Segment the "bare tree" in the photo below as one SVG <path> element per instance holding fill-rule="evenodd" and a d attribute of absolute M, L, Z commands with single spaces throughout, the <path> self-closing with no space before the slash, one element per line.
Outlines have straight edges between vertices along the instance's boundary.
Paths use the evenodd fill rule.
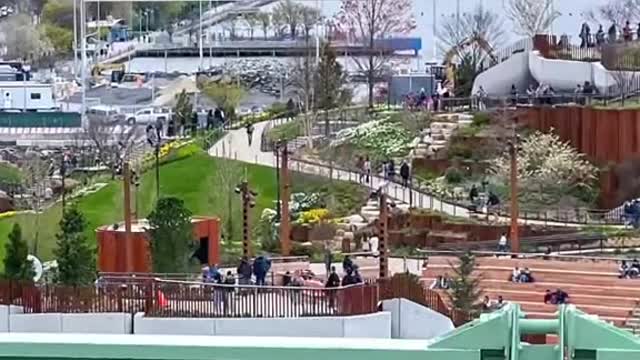
<path fill-rule="evenodd" d="M 313 148 L 312 135 L 312 129 L 317 117 L 317 107 L 313 105 L 315 101 L 314 99 L 315 81 L 316 76 L 313 75 L 317 73 L 317 68 L 315 63 L 307 53 L 307 56 L 297 59 L 293 64 L 293 68 L 288 84 L 295 96 L 299 99 L 303 106 L 304 113 L 301 118 L 303 123 L 303 131 L 307 141 L 307 147 Z"/>
<path fill-rule="evenodd" d="M 292 39 L 296 38 L 298 28 L 302 21 L 301 16 L 301 5 L 300 5 L 292 0 L 281 0 L 273 10 L 275 16 L 282 20 L 285 25 L 289 28 L 289 33 Z"/>
<path fill-rule="evenodd" d="M 537 34 L 542 34 L 549 30 L 552 24 L 561 14 L 553 8 L 553 0 L 508 0 L 505 4 L 505 9 L 507 16 L 514 24 L 516 33 L 525 36 L 532 37 Z"/>
<path fill-rule="evenodd" d="M 115 126 L 104 119 L 91 119 L 86 130 L 86 136 L 96 149 L 97 156 L 102 164 L 110 169 L 114 178 L 123 160 L 130 159 L 134 149 L 137 130 L 136 126 Z"/>
<path fill-rule="evenodd" d="M 610 0 L 607 2 L 597 6 L 586 13 L 587 20 L 600 23 L 615 24 L 619 26 L 623 25 L 627 21 L 631 21 L 640 17 L 640 0 Z"/>
<path fill-rule="evenodd" d="M 317 8 L 309 6 L 303 5 L 300 8 L 300 17 L 302 28 L 303 28 L 305 41 L 308 43 L 310 37 L 311 29 L 319 23 L 321 19 L 321 13 Z"/>
<path fill-rule="evenodd" d="M 456 57 L 461 58 L 466 54 L 470 54 L 480 62 L 495 48 L 503 44 L 505 40 L 504 22 L 498 14 L 486 8 L 481 5 L 477 5 L 471 12 L 465 13 L 459 19 L 455 17 L 449 17 L 444 20 L 437 34 L 442 53 L 449 54 Z"/>
<path fill-rule="evenodd" d="M 37 253 L 39 241 L 39 234 L 41 216 L 44 206 L 44 202 L 47 196 L 48 180 L 51 168 L 51 163 L 45 160 L 39 152 L 28 150 L 25 155 L 21 164 L 21 168 L 23 175 L 23 187 L 25 191 L 23 195 L 26 201 L 25 205 L 34 212 L 33 220 L 33 224 L 29 224 L 34 231 L 31 246 L 31 252 L 35 254 Z"/>
<path fill-rule="evenodd" d="M 210 192 L 209 201 L 219 207 L 219 204 L 224 204 L 225 210 L 225 214 L 221 214 L 222 222 L 223 244 L 227 249 L 230 245 L 236 232 L 236 226 L 237 222 L 234 221 L 235 214 L 239 211 L 240 205 L 240 197 L 234 190 L 240 182 L 242 178 L 242 167 L 238 162 L 222 160 L 219 161 L 224 162 L 224 166 L 218 166 L 215 173 L 213 186 L 218 190 Z M 223 153 L 228 153 L 228 158 L 233 158 L 231 152 L 234 151 L 231 147 L 231 142 L 227 143 L 222 143 Z"/>
<path fill-rule="evenodd" d="M 610 72 L 616 83 L 616 87 L 621 100 L 620 101 L 622 106 L 624 106 L 626 98 L 633 95 L 634 91 L 638 91 L 637 85 L 637 81 L 636 72 L 630 71 L 626 71 L 621 68 Z"/>
<path fill-rule="evenodd" d="M 256 15 L 261 27 L 265 41 L 267 39 L 268 35 L 268 31 L 271 25 L 271 14 L 267 12 L 261 11 Z"/>
<path fill-rule="evenodd" d="M 338 30 L 346 34 L 352 34 L 356 41 L 360 42 L 370 51 L 365 62 L 356 57 L 352 59 L 360 71 L 366 76 L 368 84 L 368 99 L 369 107 L 373 107 L 374 99 L 374 89 L 376 81 L 382 74 L 390 58 L 381 53 L 376 53 L 376 40 L 387 37 L 391 34 L 406 34 L 416 27 L 415 20 L 412 13 L 412 0 L 342 0 L 341 9 L 337 16 L 336 23 Z"/>
<path fill-rule="evenodd" d="M 253 41 L 255 28 L 259 25 L 260 21 L 260 20 L 257 15 L 259 14 L 257 14 L 250 13 L 245 15 L 244 16 L 244 20 L 249 30 L 250 41 L 251 39 Z"/>
<path fill-rule="evenodd" d="M 3 35 L 6 48 L 5 58 L 12 59 L 19 59 L 37 61 L 41 58 L 50 53 L 53 49 L 50 43 L 44 34 L 34 25 L 30 16 L 19 14 L 6 19 L 0 27 L 0 31 Z"/>

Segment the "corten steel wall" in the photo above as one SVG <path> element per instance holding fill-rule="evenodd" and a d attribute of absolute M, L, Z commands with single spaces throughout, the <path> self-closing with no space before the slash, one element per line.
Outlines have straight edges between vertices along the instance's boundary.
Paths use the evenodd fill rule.
<path fill-rule="evenodd" d="M 98 271 L 103 272 L 141 272 L 143 273 L 151 271 L 151 261 L 148 238 L 145 232 L 132 232 L 129 243 L 125 240 L 125 232 L 111 230 L 110 227 L 104 226 L 96 230 L 98 249 Z M 208 252 L 209 264 L 217 264 L 220 260 L 220 251 L 219 247 L 220 235 L 219 219 L 206 217 L 193 217 L 193 235 L 194 241 L 198 242 L 200 238 L 209 237 Z M 128 269 L 126 259 L 127 250 L 133 252 L 133 269 Z"/>
<path fill-rule="evenodd" d="M 143 232 L 132 232 L 129 243 L 125 240 L 125 231 L 116 231 L 100 227 L 97 231 L 98 257 L 98 270 L 102 272 L 150 272 L 151 270 L 147 235 Z M 127 269 L 127 259 L 126 255 L 128 251 L 132 251 L 133 255 L 133 269 Z"/>
<path fill-rule="evenodd" d="M 590 160 L 603 167 L 613 164 L 620 164 L 632 158 L 637 158 L 640 151 L 640 111 L 625 109 L 597 109 L 588 107 L 570 106 L 559 106 L 557 107 L 531 107 L 518 113 L 518 121 L 532 128 L 545 132 L 552 130 L 564 141 L 568 141 L 574 148 L 586 155 Z M 601 176 L 601 205 L 608 207 L 616 206 L 625 199 L 617 198 L 617 181 L 612 171 L 605 171 Z"/>

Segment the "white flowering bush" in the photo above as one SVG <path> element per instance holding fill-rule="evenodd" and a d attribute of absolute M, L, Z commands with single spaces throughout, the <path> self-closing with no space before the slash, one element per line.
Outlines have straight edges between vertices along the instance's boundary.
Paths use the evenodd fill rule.
<path fill-rule="evenodd" d="M 350 144 L 370 154 L 375 158 L 387 158 L 404 155 L 409 151 L 412 139 L 410 132 L 403 127 L 399 122 L 391 121 L 388 117 L 378 120 L 373 120 L 355 127 L 342 130 L 337 133 L 335 139 L 331 142 L 330 146 L 335 148 L 346 144 Z"/>
<path fill-rule="evenodd" d="M 584 191 L 591 191 L 597 178 L 598 169 L 585 159 L 584 155 L 578 152 L 552 132 L 548 133 L 536 132 L 520 141 L 517 159 L 519 188 L 525 192 L 537 193 L 540 199 L 546 194 L 566 194 L 575 190 Z M 511 164 L 509 150 L 506 148 L 502 156 L 492 161 L 489 170 L 499 184 L 507 186 L 510 178 Z"/>

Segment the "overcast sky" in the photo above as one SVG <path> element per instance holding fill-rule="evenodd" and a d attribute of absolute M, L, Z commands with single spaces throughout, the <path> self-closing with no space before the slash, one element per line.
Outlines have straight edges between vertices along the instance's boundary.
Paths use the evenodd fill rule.
<path fill-rule="evenodd" d="M 584 20 L 584 13 L 598 6 L 607 2 L 607 0 L 555 0 L 555 9 L 561 13 L 560 17 L 554 24 L 554 33 L 559 34 L 565 33 L 573 38 L 577 37 L 580 29 L 580 25 Z M 429 55 L 433 46 L 433 0 L 413 0 L 414 6 L 414 12 L 418 25 L 415 35 L 420 36 L 423 42 L 423 49 L 427 49 Z M 460 0 L 460 6 L 461 12 L 470 11 L 479 3 L 503 16 L 505 15 L 503 3 L 507 0 Z M 326 15 L 339 10 L 341 0 L 296 0 L 308 5 L 321 7 Z M 456 13 L 456 0 L 436 0 L 437 22 L 443 16 L 451 16 Z M 507 42 L 515 42 L 520 38 L 511 31 L 506 31 L 510 37 Z M 505 26 L 508 30 L 512 30 L 513 26 L 505 18 Z"/>

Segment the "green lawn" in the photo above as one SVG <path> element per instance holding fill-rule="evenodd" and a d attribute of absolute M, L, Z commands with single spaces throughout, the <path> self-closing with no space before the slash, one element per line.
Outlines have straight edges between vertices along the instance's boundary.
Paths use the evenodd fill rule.
<path fill-rule="evenodd" d="M 192 156 L 165 164 L 161 166 L 161 196 L 175 196 L 184 200 L 188 208 L 196 215 L 215 215 L 225 218 L 229 216 L 236 219 L 233 232 L 235 241 L 240 236 L 241 212 L 239 195 L 233 193 L 231 207 L 225 199 L 230 199 L 222 189 L 225 183 L 233 187 L 246 175 L 250 185 L 258 194 L 252 218 L 256 223 L 264 207 L 274 207 L 277 190 L 275 172 L 273 168 L 211 158 L 203 151 Z M 55 236 L 62 211 L 60 203 L 41 214 L 39 218 L 31 214 L 27 214 L 0 220 L 0 258 L 4 257 L 4 245 L 11 227 L 17 221 L 22 227 L 24 236 L 32 247 L 36 247 L 38 256 L 44 260 L 50 260 L 55 246 Z M 95 193 L 81 198 L 77 202 L 79 208 L 88 220 L 87 234 L 90 239 L 95 240 L 95 229 L 100 225 L 114 223 L 123 219 L 122 181 L 111 181 L 106 187 Z M 155 201 L 155 171 L 152 169 L 143 175 L 137 196 L 140 217 L 145 217 L 151 210 Z M 300 175 L 294 175 L 292 181 L 293 191 L 321 189 L 326 187 L 327 179 Z M 354 193 L 353 189 L 356 185 L 336 183 L 339 193 Z M 231 174 L 228 180 L 221 179 L 222 174 Z"/>

